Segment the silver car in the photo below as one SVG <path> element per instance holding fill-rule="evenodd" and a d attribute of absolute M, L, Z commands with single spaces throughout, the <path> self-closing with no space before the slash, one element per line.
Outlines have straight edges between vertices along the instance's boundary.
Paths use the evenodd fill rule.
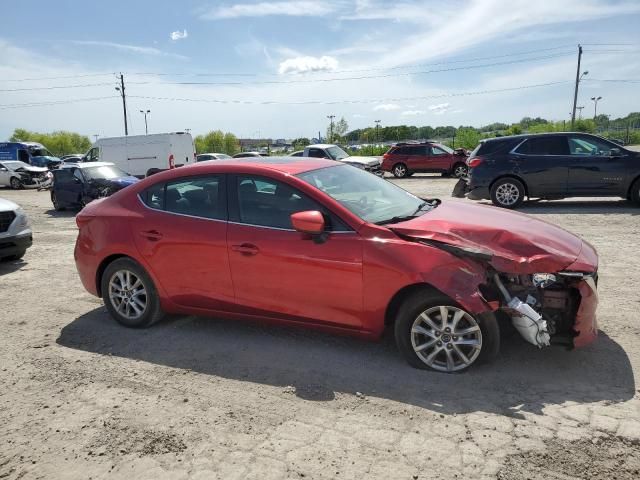
<path fill-rule="evenodd" d="M 29 188 L 46 188 L 51 185 L 53 177 L 50 171 L 46 168 L 33 166 L 21 161 L 11 160 L 0 161 L 0 186 L 9 186 L 14 189 Z"/>
<path fill-rule="evenodd" d="M 22 258 L 25 254 L 27 249 L 32 245 L 32 232 L 29 219 L 23 209 L 13 202 L 0 197 L 0 260 L 5 259 L 10 259 L 14 260 Z"/>

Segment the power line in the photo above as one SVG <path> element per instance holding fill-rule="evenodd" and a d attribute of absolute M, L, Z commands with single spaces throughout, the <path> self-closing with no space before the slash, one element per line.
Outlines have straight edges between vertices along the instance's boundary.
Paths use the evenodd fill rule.
<path fill-rule="evenodd" d="M 588 79 L 582 79 L 584 80 L 582 81 L 587 80 L 591 82 L 604 82 L 625 83 L 640 83 L 640 79 L 596 79 L 590 78 Z"/>
<path fill-rule="evenodd" d="M 163 101 L 196 102 L 201 103 L 232 104 L 255 105 L 325 105 L 348 104 L 366 104 L 371 103 L 412 101 L 421 100 L 428 100 L 440 98 L 446 98 L 489 94 L 515 91 L 534 88 L 568 84 L 568 81 L 559 81 L 540 84 L 527 85 L 507 88 L 464 92 L 455 92 L 442 94 L 410 97 L 398 97 L 371 99 L 341 100 L 329 101 L 324 100 L 292 101 L 257 101 L 233 99 L 204 99 L 148 96 L 130 95 L 127 97 L 141 99 Z"/>
<path fill-rule="evenodd" d="M 79 88 L 92 87 L 105 86 L 109 86 L 113 85 L 113 81 L 108 83 L 83 84 L 65 85 L 58 86 L 36 87 L 30 87 L 10 89 L 0 89 L 0 92 L 15 92 L 28 91 L 47 90 L 60 89 Z"/>
<path fill-rule="evenodd" d="M 39 102 L 35 102 L 16 104 L 0 104 L 0 109 L 24 108 L 29 107 L 47 106 L 56 105 L 62 105 L 66 104 L 86 102 L 102 100 L 108 99 L 121 98 L 118 96 L 106 96 L 102 97 L 96 97 L 73 99 L 55 101 Z"/>
<path fill-rule="evenodd" d="M 0 81 L 5 82 L 19 82 L 28 81 L 51 80 L 55 80 L 62 79 L 95 77 L 102 76 L 114 75 L 114 73 L 112 72 L 110 73 L 83 74 L 77 75 L 61 76 L 45 77 L 37 77 L 17 79 L 1 79 Z"/>

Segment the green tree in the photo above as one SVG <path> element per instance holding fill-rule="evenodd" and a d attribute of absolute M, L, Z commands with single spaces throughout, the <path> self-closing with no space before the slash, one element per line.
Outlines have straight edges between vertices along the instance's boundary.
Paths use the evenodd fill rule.
<path fill-rule="evenodd" d="M 300 137 L 293 140 L 292 143 L 294 150 L 300 150 L 307 146 L 311 143 L 309 138 L 304 137 Z"/>
<path fill-rule="evenodd" d="M 225 133 L 220 130 L 214 130 L 202 135 L 196 136 L 194 140 L 197 153 L 224 153 L 232 155 L 239 151 L 239 144 L 236 136 L 229 132 Z"/>
<path fill-rule="evenodd" d="M 73 132 L 63 131 L 57 131 L 50 133 L 42 133 L 29 131 L 25 129 L 16 128 L 9 140 L 14 141 L 35 142 L 40 143 L 46 147 L 49 151 L 55 155 L 60 156 L 71 153 L 85 153 L 91 146 L 91 142 L 88 137 Z"/>
<path fill-rule="evenodd" d="M 462 127 L 457 130 L 455 137 L 455 148 L 464 148 L 472 150 L 477 146 L 481 139 L 480 133 L 475 129 L 471 127 Z"/>
<path fill-rule="evenodd" d="M 333 124 L 333 130 L 331 127 L 331 123 L 327 128 L 326 136 L 329 143 L 340 142 L 347 132 L 348 130 L 348 122 L 342 117 L 338 121 Z"/>

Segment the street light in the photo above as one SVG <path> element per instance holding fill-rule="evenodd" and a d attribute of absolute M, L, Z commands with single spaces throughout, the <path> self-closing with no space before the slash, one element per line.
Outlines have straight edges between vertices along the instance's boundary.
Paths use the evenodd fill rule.
<path fill-rule="evenodd" d="M 376 142 L 378 142 L 379 144 L 380 138 L 379 140 L 379 135 L 378 131 L 381 121 L 382 120 L 375 120 L 376 127 Z"/>
<path fill-rule="evenodd" d="M 148 129 L 147 116 L 150 112 L 150 110 L 145 110 L 147 111 L 141 110 L 140 109 L 140 114 L 141 112 L 144 116 L 145 120 L 145 135 L 149 134 L 148 133 Z"/>
<path fill-rule="evenodd" d="M 584 106 L 578 106 L 577 108 L 579 111 L 579 120 L 581 120 L 582 111 L 584 108 Z"/>
<path fill-rule="evenodd" d="M 591 99 L 594 103 L 594 121 L 596 120 L 597 114 L 597 102 L 603 98 L 602 96 L 597 96 L 599 97 L 591 97 Z"/>

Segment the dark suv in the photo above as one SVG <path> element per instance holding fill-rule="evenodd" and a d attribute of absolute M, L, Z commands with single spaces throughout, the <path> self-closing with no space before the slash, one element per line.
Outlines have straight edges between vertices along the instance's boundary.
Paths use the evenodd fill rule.
<path fill-rule="evenodd" d="M 444 145 L 433 142 L 426 143 L 400 143 L 391 147 L 383 157 L 382 170 L 393 173 L 395 177 L 400 178 L 410 176 L 414 173 L 439 173 L 461 177 L 467 174 L 466 153 L 463 149 L 454 150 Z"/>
<path fill-rule="evenodd" d="M 497 206 L 508 208 L 517 208 L 526 197 L 551 200 L 569 197 L 604 196 L 623 197 L 640 204 L 640 153 L 631 151 L 598 136 L 581 133 L 547 133 L 494 138 L 482 141 L 466 160 L 469 167 L 468 177 L 460 180 L 454 189 L 453 197 L 466 196 L 471 199 L 490 199 Z"/>

